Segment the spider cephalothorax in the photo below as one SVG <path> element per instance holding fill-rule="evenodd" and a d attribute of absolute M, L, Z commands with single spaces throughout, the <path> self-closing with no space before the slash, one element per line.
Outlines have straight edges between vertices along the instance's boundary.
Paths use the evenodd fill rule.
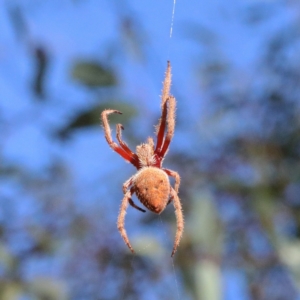
<path fill-rule="evenodd" d="M 102 112 L 101 117 L 103 124 L 105 133 L 105 137 L 110 147 L 119 154 L 127 161 L 131 163 L 137 168 L 138 172 L 126 181 L 123 186 L 124 198 L 123 198 L 117 223 L 121 235 L 125 242 L 132 252 L 134 251 L 128 239 L 126 231 L 124 227 L 126 210 L 129 204 L 140 211 L 145 212 L 145 210 L 137 206 L 131 198 L 134 193 L 143 205 L 151 211 L 158 214 L 162 212 L 169 203 L 173 202 L 177 221 L 177 230 L 172 253 L 172 257 L 177 250 L 183 231 L 184 222 L 181 205 L 178 195 L 180 181 L 180 177 L 177 172 L 167 169 L 162 168 L 162 163 L 168 150 L 171 141 L 174 134 L 176 101 L 174 97 L 170 95 L 171 77 L 171 69 L 170 62 L 168 62 L 167 69 L 163 86 L 161 106 L 162 114 L 156 129 L 157 142 L 155 147 L 153 139 L 149 137 L 146 143 L 138 145 L 134 154 L 122 139 L 121 131 L 125 128 L 120 124 L 116 125 L 117 130 L 116 135 L 119 145 L 112 140 L 110 127 L 108 121 L 108 115 L 112 113 L 122 114 L 118 111 L 109 109 Z M 168 176 L 175 177 L 175 184 L 174 189 L 170 184 Z"/>

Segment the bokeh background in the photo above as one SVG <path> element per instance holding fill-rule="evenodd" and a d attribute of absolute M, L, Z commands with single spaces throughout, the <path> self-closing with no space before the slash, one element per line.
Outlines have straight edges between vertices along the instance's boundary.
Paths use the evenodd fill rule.
<path fill-rule="evenodd" d="M 113 299 L 286 300 L 299 299 L 300 268 L 300 2 L 295 0 L 177 1 L 172 39 L 170 33 L 173 1 L 126 0 L 1 0 L 0 6 L 0 300 L 109 300 Z M 178 101 L 176 133 L 164 166 L 178 171 L 182 178 L 180 194 L 186 222 L 184 235 L 174 260 L 170 258 L 176 227 L 174 209 L 171 204 L 159 217 L 149 212 L 144 214 L 130 207 L 126 219 L 127 233 L 137 253 L 132 256 L 115 228 L 124 183 L 136 170 L 109 148 L 105 140 L 98 116 L 104 108 L 115 108 L 123 112 L 122 116 L 110 116 L 111 124 L 121 123 L 125 126 L 124 138 L 132 149 L 152 135 L 160 113 L 160 95 L 167 59 L 173 66 L 172 92 Z"/>

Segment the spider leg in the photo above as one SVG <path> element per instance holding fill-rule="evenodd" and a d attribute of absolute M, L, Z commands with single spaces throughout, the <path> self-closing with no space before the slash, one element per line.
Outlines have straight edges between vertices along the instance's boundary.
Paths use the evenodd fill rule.
<path fill-rule="evenodd" d="M 126 181 L 125 182 L 123 185 L 123 188 L 122 189 L 124 194 L 126 194 L 127 191 L 131 184 L 132 184 L 135 177 L 135 175 L 132 176 Z"/>
<path fill-rule="evenodd" d="M 115 110 L 107 109 L 109 110 L 105 110 L 101 113 L 101 117 L 104 128 L 105 136 L 107 142 L 112 149 L 120 155 L 127 161 L 132 163 L 132 164 L 136 166 L 136 161 L 134 156 L 128 153 L 122 148 L 113 141 L 111 135 L 111 130 L 108 121 L 108 115 L 112 113 L 115 113 L 122 114 L 122 113 L 116 110 Z"/>
<path fill-rule="evenodd" d="M 143 209 L 136 205 L 130 197 L 128 200 L 130 205 L 140 211 L 145 213 L 147 211 Z"/>
<path fill-rule="evenodd" d="M 131 150 L 128 146 L 122 139 L 122 130 L 124 130 L 124 128 L 122 124 L 117 124 L 116 127 L 116 132 L 117 132 L 116 136 L 119 143 L 122 149 L 126 151 L 126 153 L 130 155 L 132 157 L 134 157 L 135 163 L 134 165 L 138 168 L 138 156 L 134 153 Z"/>
<path fill-rule="evenodd" d="M 165 75 L 164 84 L 163 82 L 162 99 L 161 106 L 163 106 L 169 96 L 170 92 L 171 82 L 171 66 L 170 61 L 167 61 L 167 69 Z"/>
<path fill-rule="evenodd" d="M 130 200 L 133 193 L 133 188 L 132 188 L 128 191 L 127 191 L 122 201 L 120 208 L 120 210 L 117 222 L 117 226 L 120 233 L 124 241 L 133 254 L 134 252 L 134 251 L 130 243 L 124 226 L 125 226 L 125 218 L 126 212 L 128 205 L 129 202 L 130 204 Z"/>
<path fill-rule="evenodd" d="M 166 174 L 170 176 L 175 178 L 175 184 L 174 188 L 177 194 L 178 194 L 180 183 L 180 177 L 178 173 L 172 170 L 168 169 L 163 169 L 164 172 L 166 172 Z"/>
<path fill-rule="evenodd" d="M 168 109 L 167 122 L 168 128 L 164 141 L 162 148 L 159 154 L 162 158 L 166 155 L 168 149 L 171 141 L 174 135 L 175 125 L 175 118 L 176 102 L 175 97 L 171 96 L 167 99 L 168 101 Z"/>
<path fill-rule="evenodd" d="M 156 153 L 160 152 L 164 137 L 164 133 L 166 125 L 167 109 L 167 103 L 166 103 L 169 96 L 171 83 L 171 66 L 169 61 L 168 60 L 167 68 L 163 85 L 163 87 L 161 99 L 161 106 L 162 114 L 158 124 L 156 128 L 157 142 L 155 153 Z"/>
<path fill-rule="evenodd" d="M 126 194 L 129 187 L 133 182 L 133 181 L 135 177 L 135 175 L 134 175 L 128 179 L 123 185 L 123 193 Z M 147 211 L 143 209 L 136 205 L 130 197 L 128 200 L 130 205 L 139 210 L 143 212 L 145 212 Z"/>
<path fill-rule="evenodd" d="M 171 197 L 173 198 L 173 202 L 175 210 L 175 213 L 177 221 L 177 229 L 176 233 L 175 238 L 173 249 L 171 256 L 172 257 L 173 257 L 177 249 L 181 238 L 183 233 L 184 225 L 184 220 L 180 200 L 176 192 L 172 187 L 171 189 Z"/>

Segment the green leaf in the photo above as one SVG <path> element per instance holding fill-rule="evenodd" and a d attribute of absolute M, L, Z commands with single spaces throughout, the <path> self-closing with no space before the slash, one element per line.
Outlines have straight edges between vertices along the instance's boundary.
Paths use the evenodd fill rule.
<path fill-rule="evenodd" d="M 85 62 L 81 61 L 83 62 L 76 62 L 72 70 L 72 77 L 76 80 L 80 81 L 81 83 L 86 85 L 90 87 L 105 87 L 112 86 L 116 84 L 116 77 L 112 70 L 109 69 L 99 64 L 99 62 Z"/>

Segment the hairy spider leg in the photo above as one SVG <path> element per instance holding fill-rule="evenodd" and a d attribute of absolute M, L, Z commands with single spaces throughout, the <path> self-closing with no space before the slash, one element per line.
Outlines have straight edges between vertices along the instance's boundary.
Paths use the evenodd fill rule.
<path fill-rule="evenodd" d="M 120 145 L 130 156 L 134 157 L 135 161 L 134 166 L 138 169 L 139 169 L 139 165 L 138 160 L 139 162 L 138 156 L 134 153 L 132 151 L 128 146 L 122 139 L 122 130 L 124 130 L 124 128 L 122 124 L 117 124 L 116 127 L 116 132 L 117 132 L 116 136 L 118 141 Z"/>
<path fill-rule="evenodd" d="M 135 175 L 134 175 L 128 179 L 123 185 L 123 193 L 126 194 L 128 189 L 132 184 L 135 177 Z M 147 211 L 143 209 L 138 206 L 134 203 L 132 199 L 129 199 L 129 204 L 133 207 L 143 212 L 145 212 Z"/>
<path fill-rule="evenodd" d="M 157 143 L 155 151 L 157 154 L 160 150 L 163 142 L 166 123 L 167 111 L 167 101 L 169 96 L 171 83 L 171 68 L 170 61 L 168 61 L 167 64 L 167 68 L 163 85 L 162 95 L 161 98 L 161 106 L 162 114 L 158 124 L 157 127 L 156 134 L 157 132 Z"/>
<path fill-rule="evenodd" d="M 174 188 L 177 194 L 178 194 L 179 190 L 180 182 L 180 175 L 176 172 L 172 170 L 168 169 L 163 169 L 163 171 L 167 173 L 167 175 L 175 178 L 175 184 Z M 170 198 L 167 203 L 168 206 L 172 201 L 174 199 Z"/>
<path fill-rule="evenodd" d="M 168 169 L 163 169 L 164 173 L 165 171 L 167 175 L 175 178 L 175 184 L 174 188 L 177 194 L 178 194 L 179 190 L 180 182 L 180 175 L 176 172 L 172 170 Z"/>
<path fill-rule="evenodd" d="M 122 114 L 122 113 L 116 110 L 107 109 L 109 110 L 105 110 L 101 113 L 101 117 L 104 128 L 105 136 L 107 142 L 112 149 L 120 155 L 127 161 L 131 163 L 136 166 L 136 160 L 134 156 L 128 153 L 121 147 L 115 143 L 112 139 L 111 134 L 111 130 L 108 121 L 108 115 L 112 113 Z"/>
<path fill-rule="evenodd" d="M 161 104 L 161 106 L 162 108 L 164 104 L 169 96 L 170 92 L 171 82 L 171 66 L 170 61 L 167 61 L 167 67 L 165 75 L 165 77 L 163 85 L 162 95 L 161 100 L 162 98 Z"/>
<path fill-rule="evenodd" d="M 127 191 L 130 186 L 132 185 L 135 175 L 132 176 L 126 181 L 125 182 L 123 185 L 123 188 L 122 189 L 124 194 L 126 194 Z"/>
<path fill-rule="evenodd" d="M 134 192 L 133 188 L 132 188 L 128 191 L 127 191 L 122 201 L 120 208 L 120 210 L 117 222 L 117 226 L 120 233 L 124 241 L 133 254 L 134 252 L 134 251 L 129 241 L 125 228 L 125 218 L 126 212 L 128 205 L 130 202 L 131 197 Z"/>
<path fill-rule="evenodd" d="M 168 127 L 167 131 L 162 148 L 159 154 L 163 159 L 166 154 L 167 152 L 171 141 L 174 135 L 175 125 L 175 118 L 176 102 L 175 98 L 172 96 L 171 95 L 168 99 L 168 106 L 167 123 Z"/>
<path fill-rule="evenodd" d="M 171 197 L 173 198 L 173 202 L 175 210 L 175 213 L 177 221 L 177 229 L 176 233 L 175 238 L 173 249 L 171 256 L 172 257 L 173 257 L 177 249 L 180 242 L 181 237 L 182 237 L 184 225 L 184 221 L 181 204 L 178 196 L 176 192 L 172 187 L 171 189 Z"/>
<path fill-rule="evenodd" d="M 158 154 L 161 150 L 162 144 L 163 144 L 165 128 L 166 126 L 167 108 L 167 100 L 163 105 L 161 119 L 160 117 L 159 123 L 157 126 L 157 142 L 155 150 L 155 153 Z"/>

